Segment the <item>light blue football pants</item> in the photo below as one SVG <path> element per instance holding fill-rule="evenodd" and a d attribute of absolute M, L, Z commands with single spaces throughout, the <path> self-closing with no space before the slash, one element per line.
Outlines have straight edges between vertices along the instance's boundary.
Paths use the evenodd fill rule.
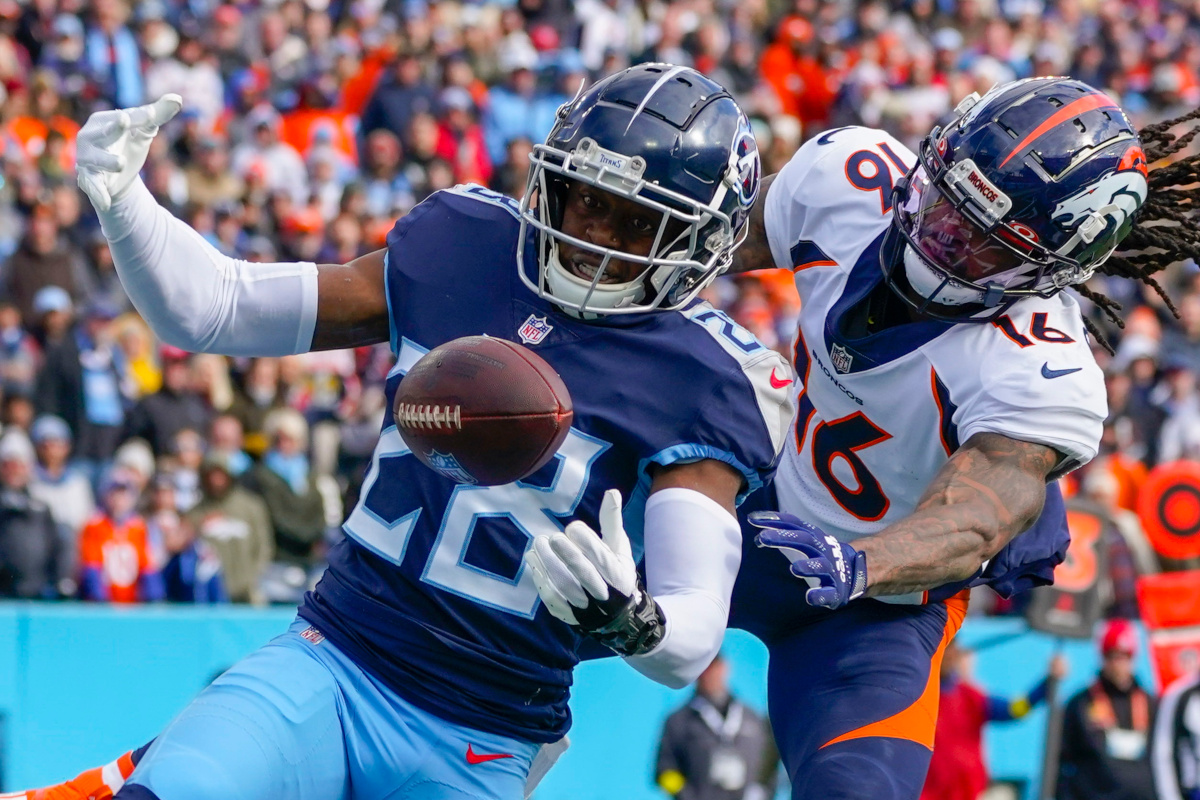
<path fill-rule="evenodd" d="M 117 797 L 138 800 L 399 800 L 403 798 L 521 800 L 530 764 L 540 745 L 451 723 L 410 704 L 359 667 L 299 618 L 285 633 L 231 668 L 200 694 L 157 738 Z"/>

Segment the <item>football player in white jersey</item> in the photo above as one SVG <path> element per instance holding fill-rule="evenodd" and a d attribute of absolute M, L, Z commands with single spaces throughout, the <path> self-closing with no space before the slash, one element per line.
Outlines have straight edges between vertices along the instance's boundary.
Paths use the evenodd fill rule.
<path fill-rule="evenodd" d="M 1151 187 L 1168 186 L 1194 166 L 1173 165 L 1150 174 L 1146 165 L 1186 145 L 1155 128 L 1138 133 L 1112 99 L 1077 80 L 1041 78 L 1006 84 L 961 103 L 952 122 L 931 132 L 916 155 L 884 131 L 853 127 L 831 130 L 806 143 L 772 181 L 752 240 L 736 255 L 735 269 L 778 267 L 793 270 L 802 303 L 795 353 L 798 416 L 772 491 L 760 494 L 747 539 L 731 622 L 763 637 L 771 652 L 769 701 L 772 723 L 796 798 L 917 798 L 933 743 L 941 652 L 964 619 L 969 585 L 988 582 L 1004 595 L 1050 580 L 1068 542 L 1062 501 L 1052 481 L 1095 456 L 1106 414 L 1105 383 L 1089 347 L 1079 304 L 1064 288 L 1073 285 L 1111 312 L 1112 305 L 1079 285 L 1097 271 L 1142 279 L 1192 249 L 1164 201 L 1148 200 Z M 1167 222 L 1148 231 L 1137 226 L 1149 218 Z"/>

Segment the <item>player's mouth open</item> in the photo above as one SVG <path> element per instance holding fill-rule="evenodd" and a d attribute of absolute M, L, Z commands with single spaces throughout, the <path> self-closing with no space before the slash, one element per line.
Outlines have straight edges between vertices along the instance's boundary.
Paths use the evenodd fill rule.
<path fill-rule="evenodd" d="M 599 264 L 584 259 L 580 257 L 571 257 L 566 260 L 567 269 L 575 276 L 589 282 L 593 280 L 599 268 Z M 615 284 L 621 282 L 618 275 L 614 274 L 611 263 L 598 283 L 603 284 Z"/>

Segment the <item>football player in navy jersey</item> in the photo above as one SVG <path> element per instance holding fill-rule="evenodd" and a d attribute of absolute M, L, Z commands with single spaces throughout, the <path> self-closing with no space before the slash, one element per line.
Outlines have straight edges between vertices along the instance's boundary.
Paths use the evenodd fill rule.
<path fill-rule="evenodd" d="M 97 773 L 97 796 L 119 786 L 118 798 L 520 798 L 538 748 L 562 739 L 569 725 L 568 692 L 581 643 L 596 640 L 654 679 L 679 688 L 694 679 L 719 649 L 742 546 L 734 506 L 771 477 L 792 415 L 789 365 L 696 295 L 729 264 L 757 195 L 760 164 L 747 119 L 724 89 L 691 69 L 650 63 L 601 80 L 560 110 L 554 129 L 533 155 L 529 190 L 522 204 L 472 185 L 436 193 L 395 224 L 385 248 L 344 265 L 252 264 L 225 257 L 155 202 L 137 175 L 155 134 L 182 106 L 172 94 L 146 107 L 93 114 L 78 136 L 78 181 L 97 210 L 123 284 L 137 308 L 164 341 L 187 350 L 239 355 L 277 355 L 390 342 L 397 359 L 386 384 L 390 401 L 402 376 L 429 348 L 468 334 L 523 340 L 559 371 L 575 402 L 574 426 L 552 462 L 520 482 L 491 488 L 458 483 L 421 465 L 401 438 L 389 411 L 356 508 L 319 584 L 305 599 L 291 629 L 217 678 L 144 750 Z"/>
<path fill-rule="evenodd" d="M 1004 596 L 1050 580 L 1068 542 L 1063 504 L 1053 480 L 1094 457 L 1106 414 L 1104 381 L 1085 336 L 1090 327 L 1068 285 L 1114 319 L 1117 306 L 1083 284 L 1095 273 L 1143 280 L 1167 298 L 1152 276 L 1164 266 L 1199 254 L 1197 155 L 1149 170 L 1192 140 L 1197 128 L 1177 137 L 1167 129 L 1200 113 L 1137 131 L 1113 100 L 1088 85 L 1066 78 L 1038 78 L 1001 85 L 963 101 L 952 121 L 928 134 L 915 155 L 885 131 L 852 126 L 828 131 L 807 142 L 768 184 L 747 244 L 735 256 L 734 270 L 774 267 L 793 270 L 802 302 L 795 352 L 797 416 L 774 483 L 747 501 L 746 549 L 734 595 L 731 624 L 751 630 L 768 644 L 770 720 L 797 799 L 915 800 L 920 793 L 934 740 L 940 656 L 964 618 L 969 586 L 987 582 Z"/>

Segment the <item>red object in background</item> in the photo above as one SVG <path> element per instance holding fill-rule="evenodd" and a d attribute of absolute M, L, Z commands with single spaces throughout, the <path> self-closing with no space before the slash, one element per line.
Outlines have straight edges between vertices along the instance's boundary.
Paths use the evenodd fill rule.
<path fill-rule="evenodd" d="M 283 116 L 280 134 L 281 140 L 289 144 L 302 154 L 307 155 L 320 131 L 326 136 L 330 144 L 356 164 L 358 158 L 355 138 L 358 130 L 358 118 L 343 111 L 327 109 L 299 109 Z"/>
<path fill-rule="evenodd" d="M 1106 655 L 1111 652 L 1118 652 L 1123 653 L 1131 657 L 1136 656 L 1138 649 L 1137 633 L 1132 623 L 1126 619 L 1117 618 L 1108 621 L 1101 640 L 1100 649 L 1102 655 Z"/>
<path fill-rule="evenodd" d="M 1152 661 L 1161 687 L 1165 687 L 1182 675 L 1195 673 L 1200 667 L 1200 570 L 1149 575 L 1137 579 L 1138 599 L 1142 618 L 1149 630 Z"/>
<path fill-rule="evenodd" d="M 1185 559 L 1200 556 L 1200 464 L 1182 460 L 1160 465 L 1151 471 L 1140 492 L 1137 510 L 1143 527 L 1151 544 L 1160 555 L 1174 559 Z"/>
<path fill-rule="evenodd" d="M 1149 637 L 1151 646 L 1152 660 L 1158 679 L 1160 688 L 1168 686 L 1177 679 L 1186 675 L 1195 675 L 1200 669 L 1200 625 L 1187 628 L 1180 628 L 1152 631 Z"/>
<path fill-rule="evenodd" d="M 990 780 L 983 760 L 982 733 L 984 725 L 988 720 L 986 694 L 962 680 L 949 687 L 944 686 L 939 703 L 933 755 L 920 800 L 969 800 L 978 797 Z"/>
<path fill-rule="evenodd" d="M 1200 625 L 1200 569 L 1145 576 L 1138 579 L 1137 589 L 1141 618 L 1150 629 L 1156 629 Z"/>

